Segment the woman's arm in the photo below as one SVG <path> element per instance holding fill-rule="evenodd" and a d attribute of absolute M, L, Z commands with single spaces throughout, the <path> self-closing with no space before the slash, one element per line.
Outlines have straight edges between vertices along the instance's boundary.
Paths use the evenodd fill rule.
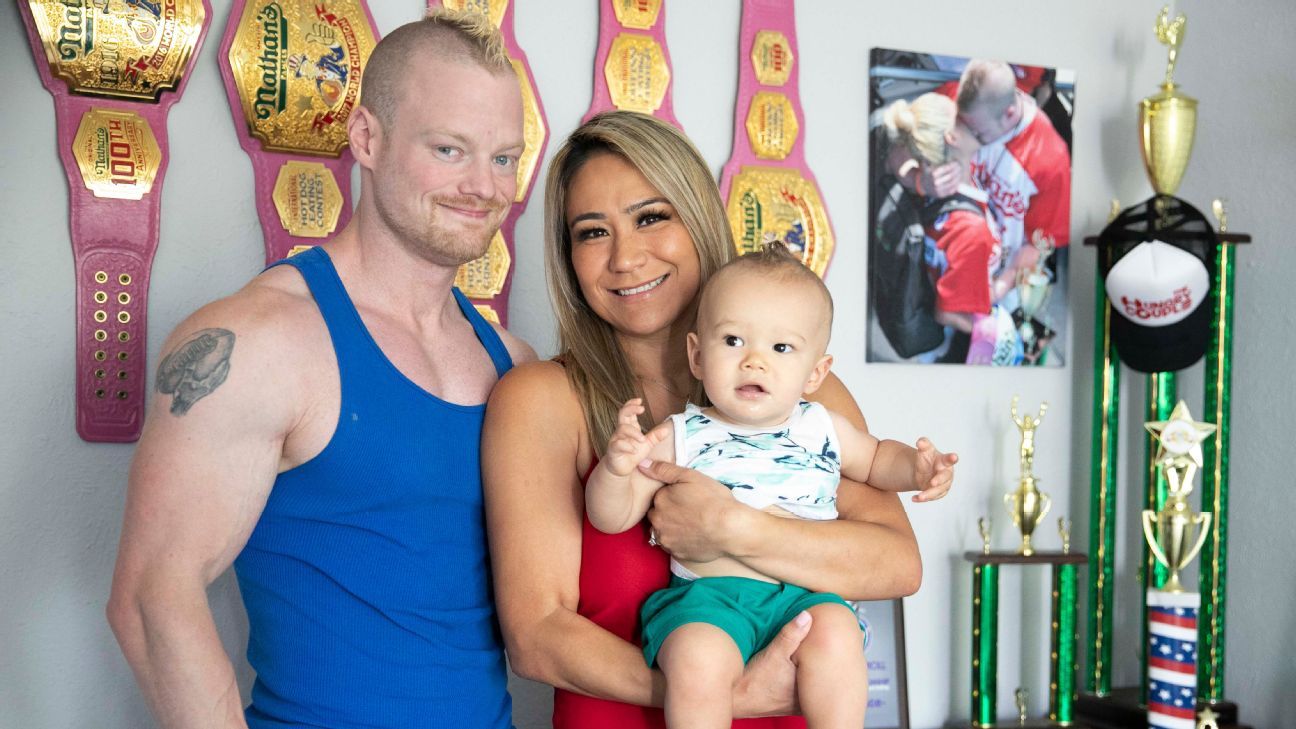
<path fill-rule="evenodd" d="M 639 649 L 577 614 L 584 495 L 577 462 L 591 463 L 582 413 L 560 365 L 547 361 L 516 367 L 496 385 L 488 405 L 482 439 L 483 486 L 497 609 L 512 669 L 521 676 L 580 693 L 642 705 L 661 706 L 664 684 L 662 677 L 648 668 Z"/>
<path fill-rule="evenodd" d="M 665 683 L 661 672 L 648 669 L 641 650 L 577 613 L 584 497 L 579 476 L 592 460 L 582 412 L 560 365 L 547 361 L 515 367 L 494 389 L 486 414 L 482 445 L 483 485 L 497 609 L 512 669 L 520 676 L 590 696 L 644 706 L 662 706 Z M 786 625 L 771 645 L 751 659 L 735 693 L 736 716 L 782 715 L 796 711 L 793 656 L 810 627 L 793 623 Z"/>
<path fill-rule="evenodd" d="M 887 599 L 913 594 L 921 583 L 921 562 L 911 527 L 897 495 L 843 479 L 838 490 L 839 520 L 826 522 L 782 518 L 736 503 L 725 487 L 694 471 L 658 461 L 650 468 L 650 475 L 671 485 L 659 490 L 649 515 L 661 544 L 679 558 L 695 561 L 707 561 L 727 555 L 770 577 L 817 591 L 834 592 L 848 599 Z M 831 374 L 813 398 L 866 430 L 865 419 L 839 379 Z"/>

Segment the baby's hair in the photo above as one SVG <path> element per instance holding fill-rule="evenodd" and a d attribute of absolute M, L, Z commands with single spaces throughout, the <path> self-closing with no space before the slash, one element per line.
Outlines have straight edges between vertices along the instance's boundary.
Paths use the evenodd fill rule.
<path fill-rule="evenodd" d="M 761 247 L 732 260 L 720 268 L 704 287 L 699 304 L 699 311 L 704 307 L 707 295 L 716 282 L 732 274 L 743 272 L 753 272 L 783 282 L 799 283 L 813 288 L 822 298 L 827 314 L 826 330 L 830 333 L 834 310 L 832 296 L 822 279 L 813 271 L 780 239 L 766 239 Z"/>

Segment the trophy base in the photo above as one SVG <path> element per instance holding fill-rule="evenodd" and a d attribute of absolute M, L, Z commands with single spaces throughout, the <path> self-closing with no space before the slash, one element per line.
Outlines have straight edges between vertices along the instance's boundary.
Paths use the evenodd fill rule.
<path fill-rule="evenodd" d="M 1109 695 L 1101 697 L 1093 694 L 1083 693 L 1078 695 L 1075 706 L 1076 723 L 1090 729 L 1147 729 L 1147 709 L 1140 703 L 1140 688 L 1134 687 L 1113 689 Z M 1250 726 L 1238 724 L 1238 706 L 1229 700 L 1210 703 L 1199 701 L 1197 705 L 1198 713 L 1209 706 L 1216 714 L 1219 729 L 1250 729 Z"/>
<path fill-rule="evenodd" d="M 1045 719 L 1029 719 L 1024 721 L 1011 720 L 997 721 L 993 724 L 976 724 L 966 720 L 960 721 L 951 721 L 945 724 L 945 729 L 1078 729 L 1097 729 L 1077 721 L 1071 721 L 1067 724 L 1061 724 Z"/>

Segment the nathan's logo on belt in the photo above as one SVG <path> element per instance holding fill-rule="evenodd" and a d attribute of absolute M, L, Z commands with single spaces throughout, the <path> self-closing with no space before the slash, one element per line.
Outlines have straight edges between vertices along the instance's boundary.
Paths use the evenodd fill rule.
<path fill-rule="evenodd" d="M 783 241 L 810 268 L 821 275 L 832 252 L 834 241 L 819 193 L 813 182 L 805 178 L 798 169 L 754 166 L 744 166 L 732 179 L 726 213 L 739 255 L 761 249 L 768 234 Z"/>
<path fill-rule="evenodd" d="M 155 101 L 162 90 L 175 88 L 179 83 L 205 20 L 205 10 L 200 0 L 23 0 L 28 2 L 53 75 L 66 81 L 73 90 L 82 94 L 131 98 Z"/>
<path fill-rule="evenodd" d="M 796 217 L 781 216 L 766 225 L 764 221 L 765 216 L 761 199 L 755 192 L 748 190 L 743 193 L 739 201 L 742 227 L 738 243 L 741 251 L 748 252 L 757 250 L 762 246 L 766 233 L 772 233 L 796 254 L 805 251 L 807 239 L 804 221 L 812 219 L 812 214 L 804 200 L 788 190 L 778 190 L 778 201 L 787 209 L 783 212 L 792 212 Z"/>
<path fill-rule="evenodd" d="M 264 5 L 246 5 L 229 51 L 229 60 L 251 135 L 263 142 L 265 149 L 337 156 L 347 145 L 345 125 L 360 98 L 363 67 L 376 42 L 358 0 L 275 0 Z"/>
<path fill-rule="evenodd" d="M 272 3 L 261 9 L 256 18 L 262 25 L 261 52 L 257 59 L 259 67 L 262 71 L 260 86 L 256 89 L 255 112 L 257 119 L 268 119 L 272 114 L 283 112 L 286 106 L 287 88 L 286 62 L 288 37 L 287 21 L 278 3 Z"/>
<path fill-rule="evenodd" d="M 81 55 L 86 55 L 93 50 L 94 36 L 94 11 L 85 12 L 82 0 L 62 0 L 63 8 L 63 25 L 59 28 L 57 46 L 59 57 L 63 60 L 72 60 Z"/>
<path fill-rule="evenodd" d="M 739 201 L 739 206 L 741 213 L 742 233 L 739 237 L 739 250 L 754 250 L 758 241 L 761 240 L 761 207 L 759 199 L 751 190 L 746 190 L 742 195 Z"/>

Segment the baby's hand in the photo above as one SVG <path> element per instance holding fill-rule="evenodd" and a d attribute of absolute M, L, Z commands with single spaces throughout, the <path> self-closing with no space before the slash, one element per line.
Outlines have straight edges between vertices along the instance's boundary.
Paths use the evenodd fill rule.
<path fill-rule="evenodd" d="M 619 477 L 626 477 L 635 471 L 640 462 L 647 458 L 653 447 L 662 437 L 662 428 L 655 428 L 645 436 L 639 424 L 638 417 L 645 409 L 640 398 L 634 398 L 624 404 L 618 414 L 618 426 L 609 441 L 607 450 L 603 462 L 610 473 Z"/>
<path fill-rule="evenodd" d="M 916 451 L 914 478 L 916 487 L 920 492 L 911 499 L 915 502 L 927 502 L 942 498 L 951 488 L 954 472 L 954 466 L 959 459 L 956 453 L 943 453 L 936 449 L 929 439 L 921 436 L 916 443 Z"/>

